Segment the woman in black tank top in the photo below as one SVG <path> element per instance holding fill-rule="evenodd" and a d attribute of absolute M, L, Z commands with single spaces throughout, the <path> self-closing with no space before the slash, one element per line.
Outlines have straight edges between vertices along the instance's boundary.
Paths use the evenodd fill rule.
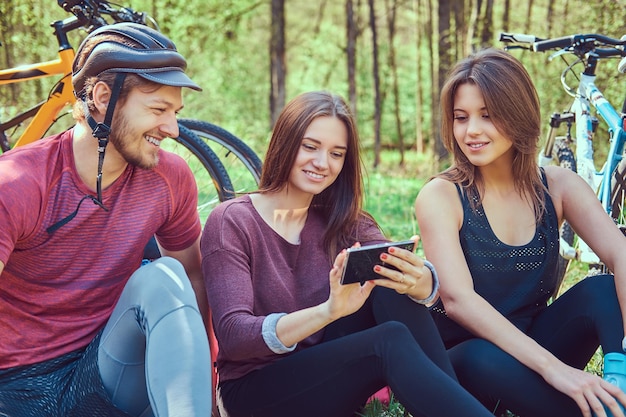
<path fill-rule="evenodd" d="M 626 239 L 603 210 L 591 188 L 573 172 L 559 167 L 538 168 L 536 154 L 540 129 L 539 101 L 530 77 L 519 61 L 504 51 L 486 48 L 459 62 L 453 69 L 441 92 L 442 138 L 454 161 L 453 165 L 426 184 L 417 197 L 415 207 L 426 256 L 437 268 L 441 281 L 440 296 L 431 309 L 461 383 L 487 406 L 529 417 L 554 416 L 622 416 L 626 395 L 619 387 L 583 370 L 599 346 L 626 361 L 622 344 L 624 333 L 622 306 L 626 306 Z M 566 219 L 615 274 L 588 277 L 556 298 L 558 286 L 556 271 L 559 245 L 559 225 Z"/>

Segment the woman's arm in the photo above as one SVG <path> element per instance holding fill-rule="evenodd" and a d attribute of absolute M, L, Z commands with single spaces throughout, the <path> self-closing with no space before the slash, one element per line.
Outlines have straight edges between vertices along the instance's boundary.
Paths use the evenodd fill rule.
<path fill-rule="evenodd" d="M 297 248 L 274 235 L 267 235 L 265 223 L 260 223 L 253 213 L 251 206 L 242 199 L 222 205 L 213 210 L 206 223 L 201 243 L 203 257 L 202 262 L 203 272 L 216 335 L 219 341 L 221 354 L 233 361 L 244 361 L 292 351 L 294 345 L 313 335 L 307 343 L 315 343 L 319 338 L 315 333 L 332 321 L 357 310 L 364 302 L 373 287 L 374 283 L 347 285 L 338 284 L 346 253 L 339 254 L 332 265 L 316 239 L 310 232 Z M 323 227 L 322 221 L 312 216 L 311 220 L 320 224 L 308 230 L 314 231 Z"/>
<path fill-rule="evenodd" d="M 556 167 L 551 167 L 546 169 L 551 193 L 560 219 L 567 220 L 574 230 L 593 250 L 614 274 L 616 287 L 626 333 L 626 255 L 626 238 L 603 208 L 593 190 L 577 175 L 569 170 Z"/>
<path fill-rule="evenodd" d="M 357 311 L 366 301 L 375 285 L 373 282 L 365 282 L 363 286 L 358 283 L 344 285 L 340 284 L 341 273 L 346 257 L 345 249 L 337 257 L 330 272 L 330 295 L 327 301 L 319 305 L 290 313 L 279 319 L 276 328 L 276 335 L 285 346 L 291 346 L 322 329 L 333 321 Z"/>

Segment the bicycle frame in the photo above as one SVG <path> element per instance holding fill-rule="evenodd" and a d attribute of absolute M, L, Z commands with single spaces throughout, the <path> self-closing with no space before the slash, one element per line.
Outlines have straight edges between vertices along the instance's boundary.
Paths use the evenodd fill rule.
<path fill-rule="evenodd" d="M 47 99 L 28 110 L 17 115 L 10 120 L 0 124 L 0 139 L 6 142 L 5 131 L 18 125 L 30 117 L 33 117 L 13 146 L 18 146 L 33 142 L 43 137 L 47 130 L 51 126 L 62 109 L 74 103 L 75 98 L 71 81 L 72 71 L 72 65 L 75 53 L 67 38 L 67 32 L 82 26 L 75 16 L 53 23 L 54 32 L 59 44 L 58 58 L 54 60 L 0 70 L 0 86 L 28 81 L 46 77 L 63 76 L 55 85 Z"/>
<path fill-rule="evenodd" d="M 595 72 L 597 61 L 587 68 L 581 76 L 579 84 L 571 110 L 575 114 L 576 128 L 576 154 L 577 172 L 590 186 L 596 193 L 604 209 L 611 217 L 615 218 L 620 214 L 612 213 L 611 194 L 611 177 L 622 159 L 626 137 L 620 116 L 595 84 L 596 77 Z M 591 114 L 591 105 L 607 124 L 610 139 L 610 145 L 606 160 L 600 171 L 595 169 L 593 154 L 593 138 L 596 121 Z M 590 264 L 597 264 L 601 261 L 583 240 L 579 238 L 577 256 L 580 261 Z M 567 244 L 561 248 L 561 253 L 571 253 L 573 249 Z"/>
<path fill-rule="evenodd" d="M 574 98 L 571 108 L 563 114 L 554 113 L 551 118 L 545 147 L 539 157 L 539 165 L 544 166 L 552 163 L 553 152 L 556 148 L 560 166 L 567 168 L 574 169 L 596 193 L 605 212 L 618 223 L 622 222 L 622 207 L 616 207 L 613 193 L 614 173 L 618 174 L 615 179 L 621 179 L 623 173 L 621 168 L 626 137 L 626 114 L 620 114 L 607 100 L 600 89 L 595 85 L 597 64 L 602 58 L 623 57 L 617 69 L 622 73 L 626 72 L 626 39 L 617 40 L 601 34 L 578 34 L 549 39 L 542 39 L 532 35 L 512 33 L 501 33 L 500 41 L 517 44 L 506 49 L 521 48 L 539 52 L 557 50 L 549 59 L 569 53 L 578 56 L 578 61 L 566 68 L 561 75 L 561 81 L 567 93 Z M 576 249 L 571 246 L 574 234 L 569 225 L 564 224 L 561 229 L 561 256 L 565 259 L 577 259 L 585 263 L 594 264 L 601 264 L 597 256 L 579 237 Z M 607 126 L 610 142 L 607 156 L 599 172 L 595 167 L 593 151 L 593 137 L 599 120 L 591 115 L 592 107 Z M 571 71 L 573 66 L 581 62 L 585 65 L 576 89 L 570 88 L 565 81 L 566 74 Z M 565 138 L 557 141 L 555 129 L 563 122 L 567 122 L 568 132 Z M 571 124 L 576 124 L 576 157 L 572 152 Z"/>
<path fill-rule="evenodd" d="M 624 130 L 622 118 L 616 110 L 606 99 L 603 94 L 595 84 L 595 68 L 596 62 L 591 62 L 583 74 L 582 74 L 572 109 L 575 114 L 576 122 L 576 157 L 578 164 L 578 172 L 597 193 L 603 207 L 609 216 L 616 217 L 615 213 L 611 213 L 611 176 L 621 161 L 626 140 L 626 134 Z M 607 125 L 610 138 L 610 145 L 606 161 L 600 171 L 596 171 L 593 162 L 593 131 L 591 111 L 592 105 Z"/>

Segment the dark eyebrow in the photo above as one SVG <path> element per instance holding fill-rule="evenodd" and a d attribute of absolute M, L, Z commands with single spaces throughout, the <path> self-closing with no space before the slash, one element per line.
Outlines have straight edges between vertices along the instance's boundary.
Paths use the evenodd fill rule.
<path fill-rule="evenodd" d="M 305 137 L 307 136 L 303 137 L 303 140 L 309 140 L 314 142 L 319 145 L 321 145 L 321 141 L 317 139 L 310 137 Z M 336 146 L 333 148 L 337 148 L 347 150 L 347 146 Z"/>
<path fill-rule="evenodd" d="M 152 104 L 159 104 L 164 105 L 168 107 L 173 107 L 173 103 L 165 99 L 161 98 L 155 98 L 152 100 Z M 178 109 L 174 110 L 177 112 L 181 111 L 184 107 L 184 105 L 181 105 Z"/>
<path fill-rule="evenodd" d="M 453 108 L 453 112 L 457 111 L 466 112 L 468 111 L 464 109 Z M 479 111 L 488 111 L 487 107 L 485 106 L 481 108 L 480 107 Z"/>

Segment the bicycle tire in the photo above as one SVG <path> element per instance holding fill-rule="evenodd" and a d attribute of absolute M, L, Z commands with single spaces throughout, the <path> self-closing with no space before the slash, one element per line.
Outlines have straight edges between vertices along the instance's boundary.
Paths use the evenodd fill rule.
<path fill-rule="evenodd" d="M 160 145 L 163 150 L 177 154 L 185 160 L 193 173 L 198 189 L 198 210 L 201 221 L 203 225 L 211 210 L 221 202 L 234 197 L 234 193 L 231 191 L 233 187 L 225 168 L 217 156 L 206 143 L 187 128 L 179 123 L 179 136 L 173 140 L 167 139 Z M 159 258 L 161 254 L 155 239 L 154 235 L 144 249 L 143 258 L 147 260 L 153 260 Z"/>
<path fill-rule="evenodd" d="M 577 166 L 575 157 L 573 151 L 564 140 L 557 140 L 555 143 L 556 158 L 559 166 L 577 172 Z M 559 289 L 565 277 L 570 260 L 560 255 L 557 264 L 557 284 L 555 288 L 554 296 L 555 298 L 558 294 Z M 560 238 L 564 240 L 568 245 L 573 246 L 575 234 L 570 224 L 566 221 L 564 221 L 560 228 L 559 232 Z"/>
<path fill-rule="evenodd" d="M 623 227 L 626 223 L 626 213 L 625 209 L 626 197 L 626 158 L 623 158 L 615 170 L 611 178 L 611 216 L 618 225 L 624 230 Z"/>
<path fill-rule="evenodd" d="M 207 144 L 218 157 L 226 169 L 233 185 L 235 187 L 232 191 L 236 194 L 240 194 L 256 190 L 258 186 L 260 179 L 262 167 L 262 161 L 250 146 L 249 146 L 242 140 L 228 131 L 218 126 L 208 122 L 194 119 L 183 118 L 178 121 L 189 129 Z"/>
<path fill-rule="evenodd" d="M 167 140 L 161 145 L 164 150 L 178 154 L 186 161 L 192 171 L 198 187 L 198 209 L 203 225 L 211 210 L 219 203 L 234 197 L 233 186 L 225 167 L 217 156 L 207 144 L 187 128 L 179 123 L 179 136 L 173 140 Z"/>

